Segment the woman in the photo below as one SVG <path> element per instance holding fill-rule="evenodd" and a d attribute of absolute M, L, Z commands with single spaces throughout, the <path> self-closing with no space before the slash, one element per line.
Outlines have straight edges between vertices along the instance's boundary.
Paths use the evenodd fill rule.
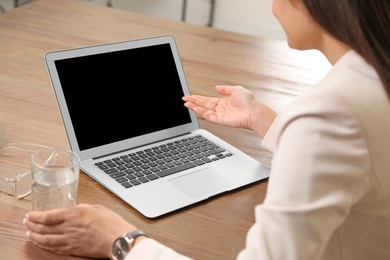
<path fill-rule="evenodd" d="M 316 49 L 322 52 L 334 66 L 329 74 L 309 92 L 293 101 L 283 114 L 279 115 L 257 100 L 250 92 L 239 86 L 217 86 L 215 91 L 227 97 L 223 98 L 212 98 L 200 96 L 183 96 L 186 106 L 207 120 L 224 125 L 252 129 L 264 138 L 262 145 L 274 153 L 267 193 L 263 204 L 255 208 L 256 222 L 248 232 L 246 246 L 238 255 L 237 259 L 390 259 L 390 148 L 390 0 L 273 0 L 273 12 L 285 30 L 290 47 L 301 50 Z M 58 253 L 94 257 L 111 257 L 112 244 L 116 238 L 126 232 L 135 231 L 136 227 L 128 223 L 115 213 L 101 206 L 79 205 L 74 208 L 28 213 L 23 221 L 28 229 L 27 236 L 38 246 Z M 127 255 L 125 259 L 186 259 L 181 255 L 150 238 L 141 235 L 135 239 L 134 246 Z M 110 226 L 112 222 L 119 223 L 114 227 Z"/>

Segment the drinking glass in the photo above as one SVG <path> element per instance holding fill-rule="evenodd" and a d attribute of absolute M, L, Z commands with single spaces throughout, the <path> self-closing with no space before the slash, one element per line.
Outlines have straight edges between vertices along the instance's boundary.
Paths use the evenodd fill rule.
<path fill-rule="evenodd" d="M 79 156 L 75 153 L 71 151 L 59 149 L 41 149 L 33 154 L 31 157 L 32 192 L 32 209 L 36 211 L 42 211 L 59 208 L 69 207 L 73 207 L 76 202 L 77 192 L 78 188 L 80 160 Z"/>

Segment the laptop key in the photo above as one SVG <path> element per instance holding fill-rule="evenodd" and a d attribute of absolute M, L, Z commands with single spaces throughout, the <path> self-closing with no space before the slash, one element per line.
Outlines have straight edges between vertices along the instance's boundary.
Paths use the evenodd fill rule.
<path fill-rule="evenodd" d="M 112 162 L 109 163 L 106 163 L 107 166 L 111 168 L 115 167 L 118 165 Z"/>
<path fill-rule="evenodd" d="M 116 172 L 118 173 L 111 174 L 110 177 L 114 178 L 114 179 L 124 176 L 126 176 L 126 173 L 122 172 Z"/>
<path fill-rule="evenodd" d="M 212 160 L 206 157 L 206 158 L 201 159 L 207 163 L 213 162 L 212 161 Z"/>
<path fill-rule="evenodd" d="M 199 166 L 205 164 L 205 162 L 201 160 L 197 160 L 192 162 Z"/>
<path fill-rule="evenodd" d="M 196 167 L 196 164 L 190 162 L 173 168 L 169 168 L 166 170 L 161 171 L 156 173 L 159 177 L 164 177 L 172 174 L 178 172 L 195 167 Z"/>
<path fill-rule="evenodd" d="M 104 170 L 105 173 L 110 174 L 116 173 L 119 172 L 117 169 L 113 168 L 106 170 Z"/>
<path fill-rule="evenodd" d="M 105 170 L 110 168 L 108 167 L 107 166 L 103 164 L 104 165 L 97 165 L 97 166 L 99 169 L 104 171 Z"/>
<path fill-rule="evenodd" d="M 150 181 L 145 177 L 141 177 L 137 179 L 139 180 L 139 181 L 143 183 Z"/>
<path fill-rule="evenodd" d="M 158 176 L 154 174 L 149 174 L 151 175 L 147 175 L 146 178 L 148 178 L 150 180 L 160 179 L 159 178 Z"/>
<path fill-rule="evenodd" d="M 127 177 L 126 178 L 129 180 L 137 179 L 135 178 L 137 177 L 132 174 L 129 174 L 125 176 Z"/>
<path fill-rule="evenodd" d="M 115 180 L 120 183 L 126 182 L 129 180 L 127 178 L 122 176 L 123 177 L 116 178 Z"/>
<path fill-rule="evenodd" d="M 130 180 L 130 183 L 134 185 L 134 186 L 137 185 L 141 184 L 141 182 L 137 180 Z"/>
<path fill-rule="evenodd" d="M 124 182 L 120 184 L 122 185 L 122 186 L 126 188 L 132 187 L 133 185 L 128 182 Z"/>
<path fill-rule="evenodd" d="M 212 154 L 216 154 L 217 153 L 223 152 L 226 150 L 222 148 L 215 148 L 215 149 L 208 151 Z"/>

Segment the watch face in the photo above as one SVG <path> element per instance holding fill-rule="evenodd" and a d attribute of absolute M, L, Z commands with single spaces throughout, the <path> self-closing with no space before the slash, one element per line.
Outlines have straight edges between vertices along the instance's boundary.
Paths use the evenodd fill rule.
<path fill-rule="evenodd" d="M 117 239 L 116 239 L 113 245 L 112 252 L 113 256 L 117 259 L 119 260 L 124 258 L 128 253 L 130 249 L 129 245 L 125 239 L 123 238 L 119 238 Z"/>

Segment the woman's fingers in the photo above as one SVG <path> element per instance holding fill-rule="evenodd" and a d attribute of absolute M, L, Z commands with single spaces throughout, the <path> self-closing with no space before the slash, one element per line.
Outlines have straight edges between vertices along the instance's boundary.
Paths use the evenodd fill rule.
<path fill-rule="evenodd" d="M 219 98 L 213 98 L 201 96 L 194 95 L 192 96 L 184 96 L 183 99 L 186 103 L 185 104 L 186 108 L 190 106 L 191 108 L 199 106 L 200 107 L 211 110 L 214 110 L 219 101 Z"/>
<path fill-rule="evenodd" d="M 65 221 L 66 217 L 65 217 L 69 211 L 69 209 L 67 208 L 63 208 L 61 209 L 57 209 L 46 211 L 41 212 L 37 211 L 32 211 L 26 214 L 26 218 L 30 221 L 35 223 L 39 223 L 47 225 L 54 225 L 59 224 Z"/>

